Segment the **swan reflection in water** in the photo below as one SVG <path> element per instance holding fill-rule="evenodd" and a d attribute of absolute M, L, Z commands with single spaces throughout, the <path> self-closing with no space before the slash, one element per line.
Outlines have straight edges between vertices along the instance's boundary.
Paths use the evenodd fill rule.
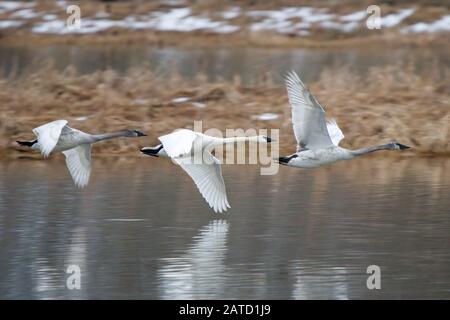
<path fill-rule="evenodd" d="M 221 297 L 222 293 L 218 288 L 224 287 L 225 281 L 225 267 L 224 262 L 227 250 L 226 244 L 228 235 L 229 223 L 225 220 L 214 220 L 199 230 L 199 232 L 193 239 L 193 243 L 186 251 L 177 257 L 165 258 L 161 259 L 162 266 L 158 272 L 158 277 L 161 294 L 161 299 L 217 299 Z"/>
<path fill-rule="evenodd" d="M 294 260 L 291 264 L 291 269 L 295 279 L 293 287 L 292 298 L 301 300 L 312 299 L 323 299 L 348 300 L 348 286 L 349 282 L 348 275 L 348 271 L 346 267 L 326 266 L 318 267 L 316 262 L 304 260 Z"/>

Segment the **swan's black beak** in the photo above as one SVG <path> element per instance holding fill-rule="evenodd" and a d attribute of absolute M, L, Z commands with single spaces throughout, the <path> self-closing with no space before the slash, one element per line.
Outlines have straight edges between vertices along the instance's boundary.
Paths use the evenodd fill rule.
<path fill-rule="evenodd" d="M 264 137 L 264 138 L 267 142 L 268 143 L 272 142 L 274 140 L 269 137 L 265 136 Z"/>
<path fill-rule="evenodd" d="M 144 154 L 151 156 L 158 157 L 158 152 L 162 149 L 162 145 L 160 145 L 156 147 L 144 147 L 139 150 Z"/>
<path fill-rule="evenodd" d="M 134 130 L 136 133 L 138 137 L 143 136 L 147 136 L 147 135 L 137 130 Z"/>
<path fill-rule="evenodd" d="M 409 149 L 410 147 L 406 145 L 398 143 L 395 144 L 402 150 L 403 149 Z"/>

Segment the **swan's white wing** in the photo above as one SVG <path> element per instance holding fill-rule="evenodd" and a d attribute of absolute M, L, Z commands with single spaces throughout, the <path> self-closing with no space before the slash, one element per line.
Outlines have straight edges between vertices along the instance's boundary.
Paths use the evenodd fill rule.
<path fill-rule="evenodd" d="M 334 119 L 331 119 L 326 122 L 328 132 L 330 137 L 332 141 L 335 146 L 338 146 L 340 142 L 344 137 L 344 136 L 341 130 Z"/>
<path fill-rule="evenodd" d="M 69 123 L 65 120 L 56 120 L 43 125 L 33 129 L 33 133 L 37 136 L 39 148 L 44 157 L 46 157 L 49 155 L 56 145 L 60 136 L 62 128 Z"/>
<path fill-rule="evenodd" d="M 164 149 L 169 156 L 169 157 L 173 158 L 188 154 L 192 153 L 191 152 L 194 140 L 199 136 L 193 131 L 186 129 L 181 129 L 169 134 L 162 136 L 158 138 L 164 146 Z"/>
<path fill-rule="evenodd" d="M 227 199 L 225 184 L 222 175 L 220 161 L 208 152 L 205 152 L 203 163 L 199 164 L 197 163 L 193 163 L 194 158 L 190 156 L 176 158 L 172 159 L 183 168 L 194 181 L 200 192 L 210 206 L 216 212 L 222 212 L 227 210 L 230 206 Z"/>
<path fill-rule="evenodd" d="M 88 184 L 91 170 L 91 144 L 83 144 L 79 146 L 62 152 L 66 157 L 66 164 L 72 177 L 74 182 L 77 187 L 82 188 Z"/>
<path fill-rule="evenodd" d="M 327 130 L 324 110 L 322 107 L 308 90 L 295 72 L 291 71 L 287 76 L 285 81 L 287 89 L 289 101 L 292 109 L 292 120 L 294 132 L 299 147 L 311 149 L 325 148 L 333 145 L 333 144 Z"/>

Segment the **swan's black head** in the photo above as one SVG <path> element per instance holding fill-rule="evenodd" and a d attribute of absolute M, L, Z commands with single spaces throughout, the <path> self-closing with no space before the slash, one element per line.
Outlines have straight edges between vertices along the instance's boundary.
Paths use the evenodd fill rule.
<path fill-rule="evenodd" d="M 406 145 L 398 143 L 394 143 L 399 147 L 399 149 L 403 150 L 401 149 L 409 149 L 410 147 Z"/>
<path fill-rule="evenodd" d="M 160 145 L 159 145 L 155 147 L 144 147 L 139 150 L 144 154 L 151 156 L 158 157 L 158 154 L 163 147 L 161 143 Z"/>
<path fill-rule="evenodd" d="M 136 135 L 138 137 L 143 136 L 147 136 L 147 135 L 137 130 L 132 130 Z"/>
<path fill-rule="evenodd" d="M 263 137 L 267 143 L 273 142 L 272 141 L 272 139 L 270 137 L 264 136 Z"/>

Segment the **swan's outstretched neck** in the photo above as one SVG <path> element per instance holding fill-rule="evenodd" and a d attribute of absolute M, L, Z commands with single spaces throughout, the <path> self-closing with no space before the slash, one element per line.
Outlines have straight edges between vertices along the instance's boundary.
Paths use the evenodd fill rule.
<path fill-rule="evenodd" d="M 127 136 L 127 131 L 118 131 L 120 132 L 107 133 L 103 134 L 91 135 L 92 138 L 94 142 L 102 141 L 112 139 L 118 137 L 123 137 Z"/>
<path fill-rule="evenodd" d="M 216 142 L 219 144 L 231 144 L 239 142 L 262 142 L 269 143 L 272 141 L 270 137 L 262 136 L 245 136 L 241 137 L 233 137 L 220 139 Z"/>
<path fill-rule="evenodd" d="M 377 151 L 382 150 L 396 150 L 407 149 L 411 147 L 398 143 L 393 142 L 391 143 L 385 144 L 357 149 L 358 150 L 351 150 L 350 153 L 354 156 L 358 156 Z"/>
<path fill-rule="evenodd" d="M 102 141 L 112 139 L 118 137 L 135 137 L 146 136 L 146 135 L 139 131 L 135 130 L 124 130 L 122 131 L 121 131 L 110 133 L 94 135 L 90 135 L 94 143 L 95 142 Z"/>

